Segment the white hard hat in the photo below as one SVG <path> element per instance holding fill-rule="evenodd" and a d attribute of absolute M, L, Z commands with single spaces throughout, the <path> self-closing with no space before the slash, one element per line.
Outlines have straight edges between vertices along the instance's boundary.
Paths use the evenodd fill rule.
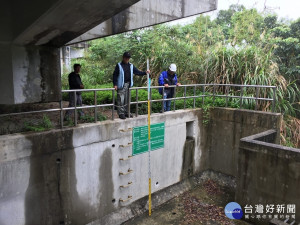
<path fill-rule="evenodd" d="M 176 72 L 177 68 L 176 64 L 171 64 L 169 68 L 171 70 L 169 71 Z"/>

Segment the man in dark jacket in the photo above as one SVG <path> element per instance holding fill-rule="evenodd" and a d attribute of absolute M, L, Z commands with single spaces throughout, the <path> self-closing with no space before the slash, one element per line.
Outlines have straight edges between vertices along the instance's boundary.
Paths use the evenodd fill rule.
<path fill-rule="evenodd" d="M 116 91 L 117 89 L 117 104 L 118 114 L 120 119 L 126 119 L 126 117 L 130 117 L 132 116 L 128 114 L 127 108 L 128 110 L 129 98 L 129 88 L 133 86 L 133 74 L 141 76 L 145 75 L 151 71 L 149 71 L 143 72 L 138 70 L 133 64 L 129 63 L 131 56 L 129 52 L 124 52 L 122 62 L 118 63 L 115 68 L 113 75 L 113 84 Z"/>
<path fill-rule="evenodd" d="M 175 64 L 171 64 L 168 70 L 169 71 L 163 71 L 160 76 L 159 79 L 159 85 L 165 87 L 164 89 L 164 93 L 162 93 L 163 88 L 160 88 L 159 90 L 160 94 L 162 94 L 164 99 L 166 99 L 173 98 L 174 94 L 174 88 L 170 88 L 169 86 L 173 86 L 176 85 L 178 86 L 182 84 L 178 83 L 177 77 L 176 73 L 177 67 Z M 163 104 L 164 106 L 164 111 L 170 111 L 171 107 L 171 100 L 165 100 Z"/>
<path fill-rule="evenodd" d="M 79 89 L 84 89 L 84 85 L 82 83 L 81 78 L 79 74 L 81 69 L 81 65 L 79 64 L 74 64 L 74 70 L 73 72 L 69 74 L 68 78 L 69 84 L 69 88 L 70 90 Z M 75 107 L 75 99 L 74 92 L 70 92 L 69 95 L 69 106 L 67 107 Z M 82 106 L 82 99 L 81 92 L 76 92 L 76 102 L 77 106 Z M 68 110 L 65 116 L 65 120 L 67 120 L 73 112 L 75 110 Z M 80 117 L 84 116 L 84 114 L 82 110 L 78 110 L 79 116 Z"/>

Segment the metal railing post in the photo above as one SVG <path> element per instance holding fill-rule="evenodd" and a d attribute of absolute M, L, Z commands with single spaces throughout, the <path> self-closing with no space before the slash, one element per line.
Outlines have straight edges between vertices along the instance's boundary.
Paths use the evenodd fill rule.
<path fill-rule="evenodd" d="M 131 99 L 131 88 L 129 88 L 128 93 L 128 104 L 127 102 L 128 106 L 128 111 L 127 109 L 128 113 L 128 117 L 130 118 L 130 113 Z"/>
<path fill-rule="evenodd" d="M 215 102 L 215 97 L 216 91 L 215 84 L 213 84 L 213 106 Z"/>
<path fill-rule="evenodd" d="M 138 117 L 138 89 L 136 89 L 136 117 Z"/>
<path fill-rule="evenodd" d="M 273 87 L 273 93 L 272 108 L 272 112 L 276 112 L 276 107 L 275 109 L 276 105 L 276 87 Z"/>
<path fill-rule="evenodd" d="M 165 101 L 164 96 L 165 88 L 163 85 L 162 90 L 162 113 L 164 113 L 164 105 Z"/>
<path fill-rule="evenodd" d="M 60 100 L 60 127 L 63 128 L 63 119 L 64 121 L 63 114 L 63 102 L 64 101 Z"/>
<path fill-rule="evenodd" d="M 97 121 L 97 93 L 98 92 L 94 91 L 94 108 L 95 106 L 94 111 L 94 117 L 96 123 Z"/>
<path fill-rule="evenodd" d="M 242 108 L 243 102 L 243 86 L 241 86 L 240 100 L 240 108 Z"/>
<path fill-rule="evenodd" d="M 75 101 L 74 107 L 75 105 L 74 114 L 74 123 L 76 127 L 77 125 L 77 95 L 75 90 L 74 93 L 74 103 Z"/>
<path fill-rule="evenodd" d="M 186 85 L 184 88 L 184 109 L 186 109 Z"/>
<path fill-rule="evenodd" d="M 202 108 L 204 104 L 205 92 L 205 85 L 203 85 L 203 89 L 202 100 Z"/>
<path fill-rule="evenodd" d="M 196 84 L 193 89 L 193 96 L 194 94 L 193 101 L 193 107 L 195 110 L 196 104 Z"/>
<path fill-rule="evenodd" d="M 114 120 L 114 116 L 115 104 L 115 89 L 112 90 L 112 96 L 113 94 L 112 99 L 113 103 L 111 104 L 113 104 L 112 109 L 112 120 Z"/>
<path fill-rule="evenodd" d="M 174 97 L 173 95 L 174 99 L 174 111 L 176 111 L 176 87 L 174 87 Z"/>
<path fill-rule="evenodd" d="M 258 103 L 259 91 L 259 87 L 256 87 L 256 91 L 255 104 L 255 111 L 256 111 L 258 107 Z"/>
<path fill-rule="evenodd" d="M 228 105 L 228 91 L 229 93 L 228 88 L 229 86 L 226 85 L 225 87 L 226 99 L 226 104 L 225 106 L 227 109 Z"/>

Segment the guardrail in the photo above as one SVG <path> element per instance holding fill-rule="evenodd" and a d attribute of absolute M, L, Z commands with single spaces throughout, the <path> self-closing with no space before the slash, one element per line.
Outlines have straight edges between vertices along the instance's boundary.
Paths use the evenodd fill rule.
<path fill-rule="evenodd" d="M 202 104 L 204 104 L 205 97 L 213 97 L 213 104 L 216 97 L 226 97 L 226 107 L 228 106 L 228 102 L 229 98 L 240 98 L 240 107 L 242 108 L 244 98 L 245 99 L 250 99 L 255 100 L 256 104 L 255 105 L 255 110 L 257 110 L 258 102 L 259 100 L 264 101 L 272 101 L 272 112 L 275 112 L 276 94 L 276 86 L 252 85 L 246 85 L 224 84 L 190 84 L 192 85 L 169 86 L 169 88 L 174 88 L 174 97 L 167 100 L 174 100 L 173 109 L 176 110 L 176 100 L 184 99 L 184 109 L 186 109 L 186 99 L 193 99 L 193 108 L 195 108 L 196 100 L 198 98 L 202 98 Z M 136 116 L 138 116 L 138 104 L 143 103 L 147 103 L 147 101 L 138 101 L 138 90 L 144 89 L 147 90 L 147 87 L 134 87 L 130 88 L 129 99 L 131 101 L 131 93 L 132 89 L 136 91 L 136 102 L 132 102 L 128 105 L 130 105 L 136 104 Z M 273 91 L 273 98 L 259 98 L 259 90 L 262 88 L 271 88 Z M 162 88 L 164 93 L 165 87 L 163 86 L 152 86 L 150 92 L 150 103 L 157 102 L 162 102 L 166 101 L 162 95 L 162 99 L 152 100 L 152 96 L 151 94 L 153 89 L 157 89 Z M 244 96 L 244 88 L 256 88 L 256 96 L 252 97 Z M 229 95 L 229 91 L 230 91 L 229 87 L 233 87 L 240 88 L 240 96 Z M 184 88 L 184 97 L 176 97 L 176 88 Z M 216 94 L 216 89 L 221 86 L 225 88 L 225 95 Z M 186 96 L 188 86 L 189 87 L 193 87 L 193 96 Z M 205 94 L 206 87 L 213 87 L 213 93 L 210 95 Z M 202 87 L 202 95 L 196 95 L 196 87 Z M 164 112 L 164 108 L 162 103 L 162 113 Z M 130 114 L 130 107 L 128 106 L 128 111 Z M 152 109 L 152 107 L 149 108 Z"/>
<path fill-rule="evenodd" d="M 73 107 L 63 108 L 62 101 L 60 101 L 60 113 L 61 129 L 63 126 L 63 111 L 70 110 L 75 110 L 75 116 L 74 123 L 76 127 L 77 125 L 77 110 L 79 109 L 83 109 L 94 108 L 94 114 L 95 122 L 97 122 L 97 108 L 106 107 L 112 107 L 112 120 L 114 120 L 114 115 L 115 95 L 115 89 L 113 88 L 107 88 L 103 89 L 90 89 L 70 90 L 63 90 L 62 93 L 74 93 L 74 101 L 76 104 L 77 100 L 76 97 L 77 97 L 76 93 L 79 92 L 93 92 L 94 94 L 94 105 L 84 106 L 79 106 L 78 108 L 75 103 L 75 106 L 76 107 Z M 100 91 L 112 91 L 112 104 L 98 104 L 97 99 L 97 92 L 99 92 Z"/>
<path fill-rule="evenodd" d="M 169 86 L 169 88 L 174 88 L 174 97 L 166 100 L 173 100 L 173 111 L 177 110 L 176 109 L 176 100 L 184 99 L 184 109 L 186 109 L 186 99 L 193 99 L 193 108 L 196 108 L 196 99 L 201 98 L 204 105 L 205 97 L 213 97 L 213 105 L 216 97 L 224 97 L 226 100 L 226 107 L 228 106 L 228 102 L 230 98 L 240 98 L 240 109 L 243 105 L 243 100 L 248 99 L 255 101 L 255 110 L 257 110 L 258 105 L 258 101 L 268 101 L 272 102 L 272 112 L 275 112 L 276 96 L 276 86 L 252 85 L 221 84 L 189 84 L 191 85 Z M 0 114 L 0 117 L 19 115 L 33 114 L 38 113 L 60 112 L 60 127 L 63 128 L 64 126 L 63 122 L 64 120 L 64 111 L 70 110 L 74 110 L 74 125 L 77 126 L 78 122 L 77 116 L 79 109 L 87 109 L 94 108 L 94 114 L 95 122 L 97 122 L 97 109 L 105 107 L 112 107 L 111 111 L 112 115 L 112 120 L 114 120 L 115 94 L 116 90 L 113 88 L 106 88 L 102 89 L 91 89 L 69 90 L 62 90 L 62 93 L 74 93 L 74 102 L 77 102 L 76 96 L 77 97 L 76 93 L 81 92 L 94 92 L 94 104 L 92 105 L 79 106 L 69 107 L 63 107 L 63 100 L 60 101 L 60 107 L 55 109 L 50 109 L 34 111 L 14 113 L 4 114 Z M 131 105 L 136 105 L 136 116 L 138 116 L 139 104 L 146 103 L 148 101 L 139 101 L 138 91 L 143 89 L 147 90 L 147 87 L 132 87 L 129 92 L 129 96 L 128 113 L 130 113 Z M 112 91 L 112 104 L 98 104 L 97 99 L 97 92 L 102 92 L 105 91 Z M 151 110 L 152 112 L 152 103 L 157 102 L 162 102 L 166 101 L 163 97 L 163 95 L 161 99 L 152 99 L 152 90 L 162 88 L 164 92 L 165 87 L 161 86 L 152 86 L 150 90 L 150 94 Z M 265 98 L 259 97 L 259 93 L 260 89 L 273 89 L 273 98 Z M 251 97 L 247 96 L 243 96 L 246 88 L 255 88 L 255 96 Z M 230 88 L 238 88 L 240 91 L 240 95 L 230 95 Z M 176 90 L 180 88 L 184 89 L 183 96 L 181 97 L 176 97 Z M 136 100 L 133 102 L 131 102 L 131 95 L 132 91 L 136 91 Z M 225 88 L 224 94 L 218 94 L 216 89 L 221 87 Z M 192 87 L 193 91 L 191 96 L 187 96 L 187 89 Z M 206 94 L 206 88 L 212 88 L 212 94 Z M 201 88 L 202 90 L 201 94 L 197 95 L 196 92 L 197 88 Z M 164 113 L 164 108 L 162 103 L 162 108 L 161 112 Z"/>

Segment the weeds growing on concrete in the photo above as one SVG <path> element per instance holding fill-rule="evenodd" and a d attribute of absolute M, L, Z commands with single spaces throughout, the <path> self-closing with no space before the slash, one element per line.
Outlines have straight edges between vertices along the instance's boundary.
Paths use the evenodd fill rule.
<path fill-rule="evenodd" d="M 47 115 L 43 115 L 42 121 L 41 121 L 36 124 L 35 124 L 31 122 L 24 122 L 24 129 L 27 131 L 34 131 L 36 132 L 48 130 L 52 128 L 53 128 L 52 122 L 51 121 Z"/>

